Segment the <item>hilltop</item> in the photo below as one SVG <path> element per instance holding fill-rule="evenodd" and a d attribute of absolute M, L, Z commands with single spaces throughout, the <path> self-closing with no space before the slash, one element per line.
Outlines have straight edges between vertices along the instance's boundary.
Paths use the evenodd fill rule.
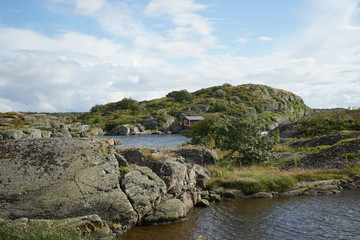
<path fill-rule="evenodd" d="M 189 116 L 200 115 L 204 117 L 211 115 L 217 115 L 225 118 L 231 116 L 245 116 L 252 119 L 262 121 L 267 128 L 263 130 L 270 130 L 275 128 L 279 124 L 287 123 L 291 120 L 308 114 L 312 110 L 305 105 L 303 99 L 293 93 L 263 85 L 253 84 L 247 84 L 236 86 L 228 84 L 223 85 L 206 88 L 190 93 L 186 90 L 173 91 L 169 93 L 164 97 L 152 100 L 139 102 L 130 98 L 125 98 L 119 101 L 96 106 L 92 107 L 90 112 L 83 115 L 79 119 L 86 124 L 90 124 L 103 129 L 111 133 L 121 125 L 126 124 L 136 124 L 134 126 L 140 129 L 167 131 L 177 132 L 179 129 L 179 121 L 182 116 L 187 115 Z"/>

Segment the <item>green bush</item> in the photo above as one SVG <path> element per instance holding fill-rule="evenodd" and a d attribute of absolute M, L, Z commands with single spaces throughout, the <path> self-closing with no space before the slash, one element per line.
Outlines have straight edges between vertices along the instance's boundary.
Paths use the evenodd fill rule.
<path fill-rule="evenodd" d="M 191 138 L 191 142 L 194 144 L 202 143 L 211 147 L 216 147 L 228 152 L 227 156 L 223 159 L 236 165 L 248 165 L 260 163 L 267 161 L 271 156 L 271 151 L 275 144 L 268 136 L 261 136 L 261 127 L 260 123 L 240 118 L 230 118 L 226 120 L 221 120 L 218 118 L 212 117 L 204 120 L 191 127 L 190 128 L 190 132 L 186 135 Z"/>
<path fill-rule="evenodd" d="M 193 99 L 193 96 L 186 90 L 181 90 L 179 91 L 173 91 L 167 94 L 166 97 L 168 97 L 174 99 L 174 101 L 179 102 L 185 102 L 189 101 Z"/>

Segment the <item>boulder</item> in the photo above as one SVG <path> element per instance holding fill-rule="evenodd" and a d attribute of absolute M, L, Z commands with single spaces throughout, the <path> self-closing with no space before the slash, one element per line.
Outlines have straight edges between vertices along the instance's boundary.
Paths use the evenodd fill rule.
<path fill-rule="evenodd" d="M 195 173 L 196 179 L 196 185 L 202 188 L 206 188 L 206 186 L 210 180 L 210 172 L 206 169 L 199 165 L 195 164 L 194 165 L 192 168 L 192 169 Z"/>
<path fill-rule="evenodd" d="M 161 201 L 167 190 L 166 186 L 163 180 L 156 175 L 152 170 L 146 167 L 141 167 L 134 165 L 136 166 L 132 166 L 133 170 L 125 175 L 121 180 L 121 187 L 128 197 L 133 207 L 136 211 L 139 217 L 138 224 L 141 223 L 141 219 L 146 215 L 148 215 L 152 212 L 154 207 L 158 205 Z"/>
<path fill-rule="evenodd" d="M 322 180 L 318 181 L 304 181 L 300 182 L 294 187 L 285 192 L 281 193 L 280 196 L 291 196 L 308 195 L 329 194 L 339 193 L 341 188 L 341 181 L 339 180 Z"/>
<path fill-rule="evenodd" d="M 29 129 L 27 130 L 29 134 L 27 137 L 30 138 L 42 138 L 42 131 L 39 129 Z"/>
<path fill-rule="evenodd" d="M 31 116 L 24 116 L 23 119 L 28 122 L 33 124 L 36 125 L 46 128 L 51 128 L 51 124 L 49 119 L 45 116 L 47 115 L 35 115 Z"/>
<path fill-rule="evenodd" d="M 20 130 L 2 130 L 1 132 L 0 130 L 0 135 L 2 135 L 3 139 L 16 139 L 14 140 L 22 139 L 24 136 L 24 132 Z"/>
<path fill-rule="evenodd" d="M 0 193 L 0 218 L 35 218 L 58 219 L 96 214 L 106 220 L 118 222 L 125 226 L 133 226 L 137 220 L 137 215 L 127 197 L 120 187 L 119 178 L 118 163 L 109 146 L 102 142 L 89 139 L 63 138 L 52 138 L 50 139 L 30 139 L 1 141 L 0 146 L 0 168 L 2 172 L 0 179 L 1 184 Z"/>
<path fill-rule="evenodd" d="M 208 148 L 180 148 L 173 151 L 172 152 L 176 154 L 178 156 L 182 156 L 185 160 L 186 162 L 196 164 L 202 165 L 213 164 L 218 160 L 218 157 L 216 151 L 212 149 Z"/>
<path fill-rule="evenodd" d="M 104 131 L 100 128 L 94 128 L 92 129 L 91 129 L 88 131 L 86 133 L 87 136 L 100 136 L 104 135 Z"/>
<path fill-rule="evenodd" d="M 173 116 L 167 115 L 166 116 L 163 120 L 163 122 L 159 128 L 161 130 L 168 130 L 173 123 L 174 123 L 175 119 Z"/>
<path fill-rule="evenodd" d="M 183 202 L 178 199 L 171 199 L 166 201 L 165 201 L 160 204 L 154 209 L 154 213 L 153 214 L 146 217 L 145 216 L 144 222 L 147 224 L 160 223 L 177 221 L 185 217 L 187 212 L 185 209 Z"/>
<path fill-rule="evenodd" d="M 115 127 L 108 132 L 107 135 L 130 135 L 130 128 L 128 124 L 123 124 L 125 125 L 120 125 Z"/>
<path fill-rule="evenodd" d="M 208 111 L 209 110 L 209 106 L 207 105 L 202 104 L 198 104 L 196 105 L 191 108 L 191 112 L 192 112 L 196 114 L 200 114 Z"/>
<path fill-rule="evenodd" d="M 248 197 L 252 198 L 273 198 L 273 194 L 268 192 L 259 192 L 254 194 L 253 194 Z"/>
<path fill-rule="evenodd" d="M 153 118 L 152 117 L 145 119 L 142 123 L 142 124 L 146 129 L 155 130 L 157 129 L 158 124 L 156 120 Z"/>
<path fill-rule="evenodd" d="M 62 124 L 61 126 L 60 124 L 60 131 L 63 136 L 63 137 L 70 138 L 73 136 L 71 135 L 69 130 L 67 126 Z"/>

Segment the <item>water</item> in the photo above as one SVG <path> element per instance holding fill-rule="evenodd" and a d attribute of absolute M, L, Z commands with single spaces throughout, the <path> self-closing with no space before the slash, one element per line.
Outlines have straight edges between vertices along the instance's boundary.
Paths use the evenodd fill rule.
<path fill-rule="evenodd" d="M 171 148 L 180 146 L 184 144 L 190 139 L 186 137 L 179 134 L 167 134 L 165 135 L 142 135 L 120 136 L 100 136 L 97 138 L 115 139 L 120 141 L 121 143 L 120 147 L 136 147 L 157 148 L 162 149 L 167 148 Z"/>
<path fill-rule="evenodd" d="M 189 240 L 196 239 L 200 236 L 214 240 L 264 239 L 325 239 L 360 239 L 360 190 L 346 190 L 339 194 L 333 195 L 308 196 L 266 199 L 242 199 L 226 200 L 218 204 L 211 205 L 211 207 L 203 209 L 195 208 L 189 212 L 187 221 L 176 223 L 151 226 L 144 226 L 136 227 L 130 230 L 124 235 L 117 238 L 119 240 Z"/>

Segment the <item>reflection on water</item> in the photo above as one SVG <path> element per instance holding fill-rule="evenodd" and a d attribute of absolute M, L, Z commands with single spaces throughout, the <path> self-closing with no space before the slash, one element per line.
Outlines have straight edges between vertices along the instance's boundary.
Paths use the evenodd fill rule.
<path fill-rule="evenodd" d="M 114 139 L 119 140 L 120 140 L 121 144 L 120 147 L 136 147 L 157 148 L 162 149 L 167 148 L 171 148 L 180 146 L 190 140 L 186 137 L 179 134 L 167 134 L 165 135 L 142 135 L 120 136 L 98 136 L 98 138 Z"/>
<path fill-rule="evenodd" d="M 118 239 L 135 240 L 141 239 L 146 240 L 187 240 L 196 239 L 201 236 L 214 240 L 262 239 L 360 239 L 360 190 L 348 190 L 336 195 L 291 197 L 285 198 L 263 199 L 237 199 L 225 201 L 205 209 L 194 209 L 189 212 L 187 221 L 176 223 L 153 226 L 143 226 L 134 228 L 124 235 L 118 237 Z"/>

